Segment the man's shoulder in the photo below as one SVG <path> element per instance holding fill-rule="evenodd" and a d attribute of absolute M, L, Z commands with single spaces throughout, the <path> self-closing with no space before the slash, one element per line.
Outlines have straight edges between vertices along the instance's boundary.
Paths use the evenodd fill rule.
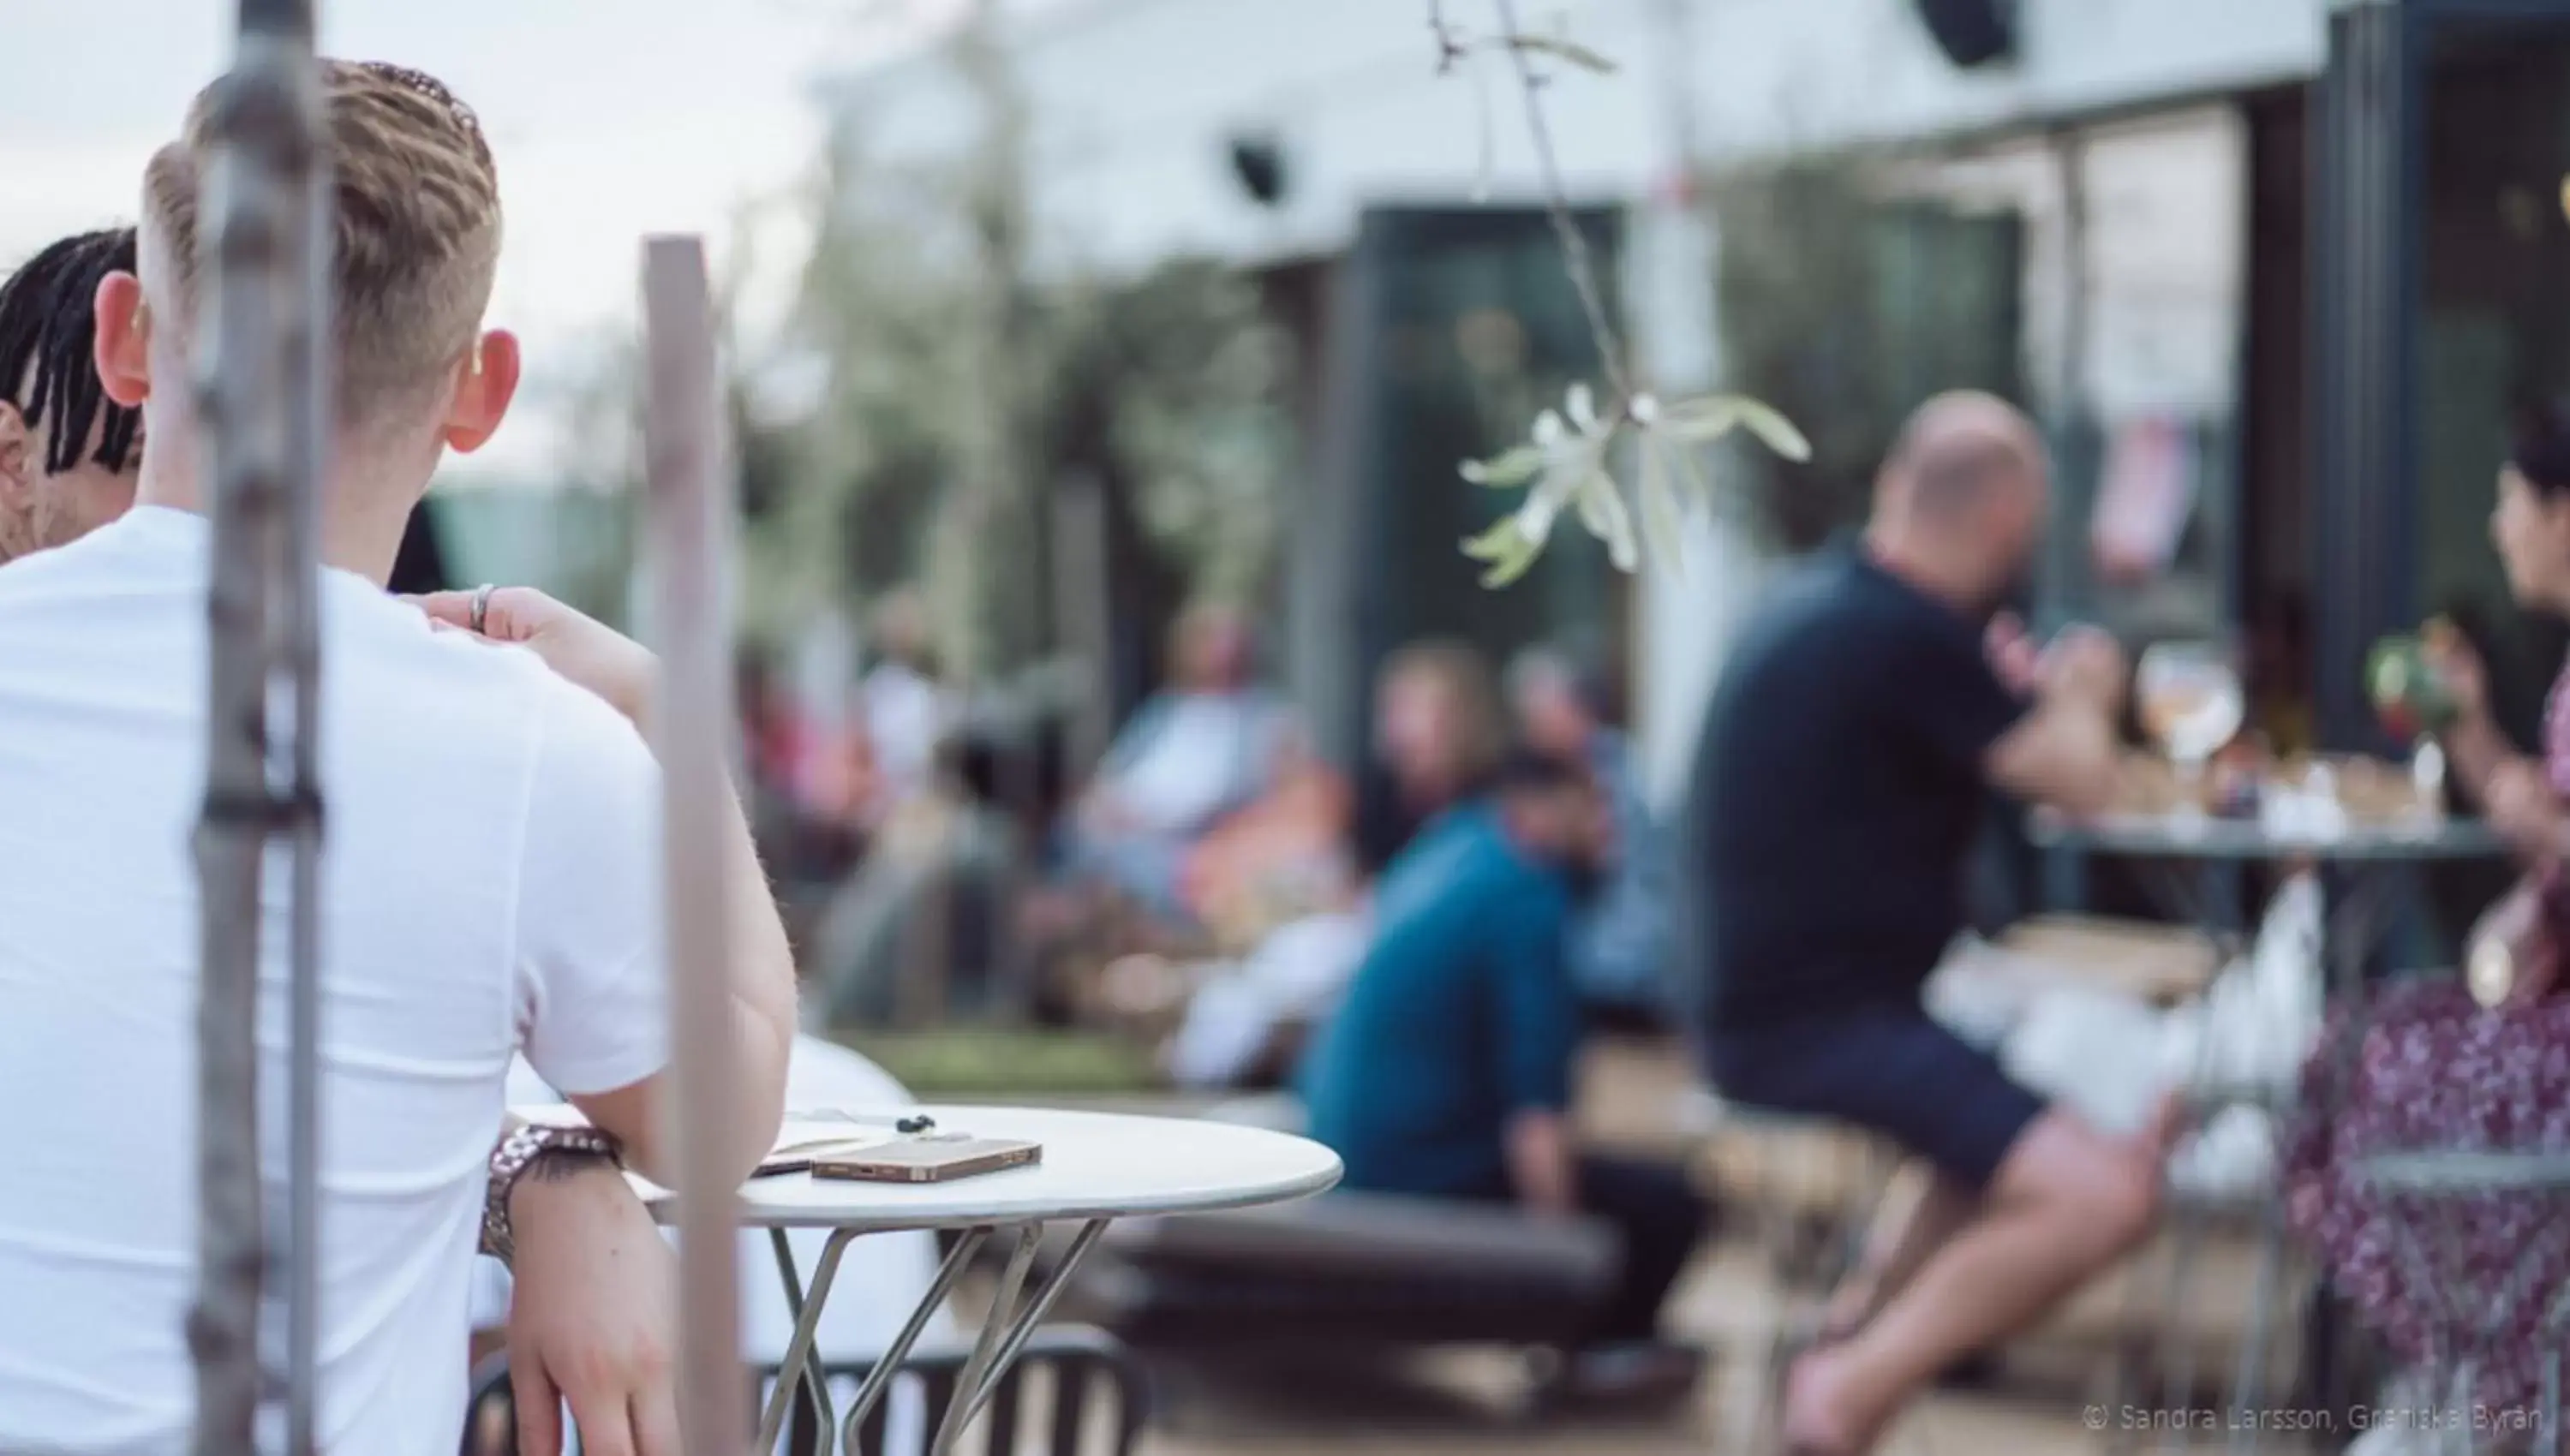
<path fill-rule="evenodd" d="M 1836 552 L 1800 564 L 1787 574 L 1745 622 L 1729 654 L 1723 677 L 1735 696 L 1745 692 L 1765 703 L 1767 695 L 1798 682 L 1831 680 L 1862 670 L 1872 646 L 1899 634 L 1897 617 L 1850 559 Z"/>
<path fill-rule="evenodd" d="M 432 628 L 413 608 L 393 598 L 353 590 L 330 604 L 331 660 L 325 663 L 325 689 L 392 738 L 417 729 L 471 758 L 479 748 L 502 752 L 505 745 L 522 744 L 534 755 L 535 770 L 580 776 L 633 775 L 648 756 L 632 724 L 614 706 L 556 673 L 528 648 L 488 642 L 462 632 Z"/>

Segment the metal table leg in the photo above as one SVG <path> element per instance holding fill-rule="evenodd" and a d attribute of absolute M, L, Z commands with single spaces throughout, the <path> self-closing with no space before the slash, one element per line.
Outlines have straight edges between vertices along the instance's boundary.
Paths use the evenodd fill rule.
<path fill-rule="evenodd" d="M 1030 1224 L 1019 1229 L 1017 1245 L 1003 1273 L 983 1329 L 968 1360 L 930 1448 L 930 1456 L 949 1456 L 965 1425 L 972 1392 L 977 1391 L 993 1367 L 995 1355 L 1005 1339 L 1011 1311 L 1031 1270 L 1042 1239 L 1042 1224 Z M 851 1449 L 845 1456 L 860 1456 Z"/>
<path fill-rule="evenodd" d="M 993 1231 L 986 1227 L 969 1230 L 942 1264 L 939 1274 L 904 1327 L 878 1359 L 842 1419 L 841 1444 L 851 1454 L 859 1450 L 858 1439 L 865 1420 L 889 1388 L 893 1376 L 908 1357 L 937 1308 L 943 1303 L 966 1268 Z"/>
<path fill-rule="evenodd" d="M 817 1368 L 813 1340 L 845 1251 L 858 1235 L 845 1231 L 834 1233 L 826 1243 L 807 1297 L 802 1289 L 783 1231 L 772 1231 L 779 1269 L 789 1305 L 795 1312 L 795 1326 L 775 1385 L 763 1406 L 755 1456 L 772 1456 L 785 1414 L 807 1373 L 816 1390 L 826 1387 Z"/>
<path fill-rule="evenodd" d="M 1053 1270 L 1020 1307 L 1014 1307 L 1026 1280 L 1021 1259 L 1029 1263 L 1042 1231 L 1030 1228 L 1003 1278 L 974 1353 L 956 1387 L 930 1456 L 948 1456 L 955 1442 L 988 1405 L 1039 1326 L 1066 1288 L 1080 1263 L 1106 1229 L 1106 1220 L 1091 1220 L 1082 1226 Z M 851 1447 L 843 1456 L 861 1456 Z"/>
<path fill-rule="evenodd" d="M 835 1429 L 831 1397 L 818 1350 L 814 1347 L 808 1351 L 806 1361 L 780 1367 L 780 1380 L 784 1368 L 793 1368 L 804 1384 L 815 1421 L 814 1430 L 822 1434 Z M 788 1233 L 785 1229 L 769 1229 L 770 1244 L 789 1310 L 799 1330 L 805 1311 L 805 1299 Z M 773 1456 L 773 1439 L 756 1451 L 755 1456 Z"/>
<path fill-rule="evenodd" d="M 1085 1223 L 1047 1281 L 1016 1320 L 1014 1328 L 1005 1339 L 979 1389 L 971 1393 L 964 1419 L 966 1424 L 979 1415 L 1065 1288 L 1081 1261 L 1107 1228 L 1107 1221 L 1097 1220 Z"/>
<path fill-rule="evenodd" d="M 1041 1224 L 1022 1226 L 984 1327 L 936 1429 L 930 1456 L 949 1456 L 963 1433 L 983 1411 L 1109 1223 L 1103 1219 L 1084 1222 L 1058 1264 L 1021 1303 L 1044 1231 Z M 797 1323 L 760 1419 L 757 1456 L 772 1453 L 798 1391 L 808 1382 L 824 1432 L 830 1430 L 832 1413 L 816 1337 L 845 1248 L 860 1235 L 845 1230 L 830 1236 L 808 1292 L 804 1289 L 781 1232 L 774 1241 L 780 1274 Z M 837 1444 L 845 1456 L 861 1456 L 862 1429 L 934 1315 L 994 1230 L 986 1227 L 968 1231 L 944 1262 L 933 1284 L 904 1327 L 876 1361 L 845 1414 L 837 1415 Z"/>
<path fill-rule="evenodd" d="M 827 1410 L 827 1397 L 816 1346 L 818 1325 L 826 1309 L 839 1265 L 848 1246 L 862 1235 L 857 1231 L 834 1231 L 825 1246 L 808 1294 L 795 1289 L 790 1254 L 780 1256 L 780 1276 L 785 1278 L 789 1304 L 796 1306 L 796 1321 L 775 1385 L 763 1405 L 755 1456 L 771 1456 L 795 1395 L 807 1377 L 822 1392 L 820 1409 Z M 932 1286 L 861 1388 L 846 1427 L 852 1433 L 888 1385 L 893 1370 L 905 1360 L 934 1313 L 950 1293 L 961 1273 L 990 1231 L 978 1228 L 968 1232 L 942 1266 Z"/>

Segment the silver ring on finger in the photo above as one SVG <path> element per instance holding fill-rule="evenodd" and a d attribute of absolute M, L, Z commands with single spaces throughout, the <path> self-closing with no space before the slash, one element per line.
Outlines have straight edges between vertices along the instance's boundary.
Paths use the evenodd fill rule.
<path fill-rule="evenodd" d="M 496 588 L 495 583 L 483 583 L 475 588 L 470 599 L 469 629 L 476 634 L 485 634 L 489 605 Z"/>

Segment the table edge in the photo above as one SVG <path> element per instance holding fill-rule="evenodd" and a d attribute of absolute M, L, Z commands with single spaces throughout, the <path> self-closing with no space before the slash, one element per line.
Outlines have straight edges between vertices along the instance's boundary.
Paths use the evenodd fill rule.
<path fill-rule="evenodd" d="M 1090 1203 L 1066 1203 L 1036 1211 L 956 1213 L 901 1216 L 888 1209 L 883 1217 L 833 1217 L 823 1211 L 795 1208 L 761 1209 L 753 1203 L 737 1210 L 736 1221 L 742 1230 L 810 1230 L 878 1234 L 1158 1217 L 1182 1217 L 1301 1202 L 1330 1192 L 1344 1179 L 1344 1166 L 1334 1156 L 1330 1166 L 1300 1178 L 1178 1204 L 1138 1207 L 1112 1200 Z M 673 1227 L 677 1202 L 673 1193 L 645 1202 L 656 1223 Z"/>

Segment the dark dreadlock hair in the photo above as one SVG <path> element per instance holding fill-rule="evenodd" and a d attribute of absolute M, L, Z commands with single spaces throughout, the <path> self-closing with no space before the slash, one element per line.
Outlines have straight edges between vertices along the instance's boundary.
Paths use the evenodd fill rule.
<path fill-rule="evenodd" d="M 123 472 L 135 451 L 141 415 L 106 399 L 94 362 L 94 298 L 105 274 L 137 268 L 136 233 L 129 228 L 96 231 L 64 239 L 42 250 L 0 287 L 0 398 L 16 406 L 32 429 L 52 423 L 43 468 L 52 475 L 76 468 L 94 429 L 104 424 L 94 462 L 112 471 Z"/>

